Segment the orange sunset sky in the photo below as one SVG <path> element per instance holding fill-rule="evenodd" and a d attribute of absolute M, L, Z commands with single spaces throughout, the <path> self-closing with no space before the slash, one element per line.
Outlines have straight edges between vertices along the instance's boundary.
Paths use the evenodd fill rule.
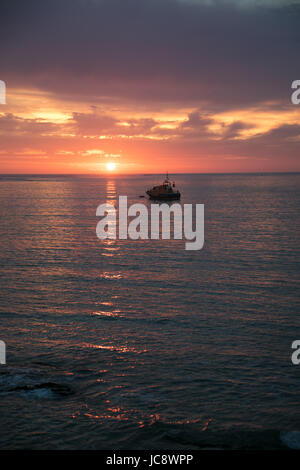
<path fill-rule="evenodd" d="M 43 3 L 38 1 L 18 2 L 4 2 L 3 26 L 0 36 L 0 79 L 5 81 L 7 89 L 6 104 L 0 104 L 0 173 L 100 173 L 110 171 L 125 173 L 200 172 L 300 171 L 299 156 L 300 132 L 300 107 L 291 103 L 291 82 L 300 78 L 299 62 L 300 16 L 300 2 L 279 1 L 275 2 L 171 0 L 68 0 Z"/>

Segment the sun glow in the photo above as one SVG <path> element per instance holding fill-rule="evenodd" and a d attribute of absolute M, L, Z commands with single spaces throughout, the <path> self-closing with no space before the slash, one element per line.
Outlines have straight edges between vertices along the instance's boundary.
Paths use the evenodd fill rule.
<path fill-rule="evenodd" d="M 116 164 L 113 162 L 110 162 L 106 163 L 106 169 L 109 171 L 114 171 L 116 167 Z"/>

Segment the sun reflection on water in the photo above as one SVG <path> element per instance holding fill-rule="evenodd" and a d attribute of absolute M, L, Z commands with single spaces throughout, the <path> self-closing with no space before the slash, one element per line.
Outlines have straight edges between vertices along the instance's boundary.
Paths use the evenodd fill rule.
<path fill-rule="evenodd" d="M 97 349 L 103 350 L 107 350 L 119 353 L 131 353 L 140 354 L 145 353 L 149 350 L 145 349 L 141 349 L 139 350 L 133 347 L 126 346 L 122 345 L 101 345 L 90 343 L 82 343 L 81 346 L 82 347 Z"/>

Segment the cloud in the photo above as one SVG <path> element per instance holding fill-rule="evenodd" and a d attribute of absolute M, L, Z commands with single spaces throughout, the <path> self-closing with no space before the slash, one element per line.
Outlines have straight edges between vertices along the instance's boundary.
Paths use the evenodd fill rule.
<path fill-rule="evenodd" d="M 74 112 L 73 115 L 74 129 L 80 134 L 97 134 L 99 135 L 104 132 L 111 130 L 116 124 L 117 120 L 111 116 L 105 115 L 98 115 L 95 113 L 82 113 Z M 69 124 L 72 126 L 72 123 Z"/>
<path fill-rule="evenodd" d="M 0 115 L 0 134 L 5 135 L 10 134 L 15 136 L 29 134 L 30 136 L 41 135 L 50 135 L 54 133 L 59 132 L 61 128 L 59 126 L 49 122 L 45 121 L 44 122 L 37 119 L 24 119 L 14 115 L 10 113 L 5 113 L 7 114 Z"/>
<path fill-rule="evenodd" d="M 274 146 L 281 143 L 285 145 L 289 142 L 294 142 L 299 144 L 300 140 L 300 124 L 284 124 L 272 129 L 268 132 L 255 136 L 252 138 L 254 141 L 258 141 L 264 144 L 268 144 Z"/>
<path fill-rule="evenodd" d="M 245 122 L 239 121 L 235 121 L 230 124 L 229 125 L 224 127 L 223 139 L 232 139 L 240 136 L 240 133 L 242 130 L 249 129 L 253 128 L 253 125 Z"/>
<path fill-rule="evenodd" d="M 205 117 L 201 116 L 200 112 L 196 111 L 194 111 L 188 115 L 188 119 L 184 121 L 181 125 L 181 128 L 186 129 L 194 129 L 192 130 L 198 129 L 202 129 L 206 128 L 206 126 L 212 123 L 213 119 L 209 117 Z"/>
<path fill-rule="evenodd" d="M 1 79 L 6 81 L 8 98 L 5 113 L 0 116 L 1 156 L 13 154 L 18 158 L 29 148 L 50 157 L 54 155 L 60 161 L 80 163 L 80 158 L 93 164 L 93 159 L 106 155 L 120 155 L 132 163 L 133 157 L 150 166 L 163 164 L 165 158 L 184 160 L 184 165 L 200 162 L 224 159 L 248 163 L 244 168 L 252 170 L 259 160 L 282 161 L 282 167 L 299 168 L 299 111 L 290 102 L 291 82 L 299 77 L 300 2 L 278 2 L 235 0 L 57 0 L 20 2 L 16 0 L 2 0 L 0 10 L 2 22 L 0 32 Z M 20 102 L 24 89 L 27 94 L 26 103 Z"/>
<path fill-rule="evenodd" d="M 227 5 L 234 5 L 240 8 L 255 8 L 263 6 L 274 7 L 298 4 L 300 3 L 300 0 L 179 0 L 183 2 L 197 4 L 204 5 L 202 4 L 214 6 Z"/>
<path fill-rule="evenodd" d="M 296 4 L 277 7 L 260 6 L 256 8 L 244 9 L 237 7 L 237 2 L 179 2 L 172 0 L 56 0 L 45 2 L 34 0 L 22 3 L 11 0 L 2 0 L 3 22 L 0 34 L 2 71 L 8 87 L 20 85 L 37 88 L 65 96 L 97 102 L 133 101 L 146 103 L 150 107 L 156 103 L 203 106 L 213 111 L 239 107 L 271 100 L 286 102 L 290 97 L 290 82 L 299 75 L 298 56 L 300 7 Z"/>

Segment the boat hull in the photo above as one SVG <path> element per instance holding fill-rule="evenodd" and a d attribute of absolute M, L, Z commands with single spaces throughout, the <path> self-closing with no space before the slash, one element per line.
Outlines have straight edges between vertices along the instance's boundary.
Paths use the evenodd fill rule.
<path fill-rule="evenodd" d="M 150 199 L 155 200 L 179 200 L 181 196 L 179 192 L 177 193 L 164 194 L 160 194 L 156 195 L 151 193 L 151 191 L 147 191 L 146 193 L 147 193 Z"/>

